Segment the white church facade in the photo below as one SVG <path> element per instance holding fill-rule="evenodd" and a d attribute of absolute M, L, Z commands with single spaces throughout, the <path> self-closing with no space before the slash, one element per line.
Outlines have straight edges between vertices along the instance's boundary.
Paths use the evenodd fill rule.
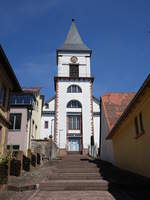
<path fill-rule="evenodd" d="M 83 154 L 88 154 L 88 148 L 91 143 L 91 137 L 94 138 L 94 144 L 99 148 L 100 124 L 100 111 L 99 100 L 94 97 L 92 91 L 94 78 L 91 75 L 90 63 L 91 55 L 92 51 L 84 44 L 80 36 L 73 19 L 71 26 L 64 43 L 61 48 L 57 49 L 57 56 L 58 74 L 54 78 L 56 95 L 44 104 L 41 123 L 41 138 L 48 138 L 51 134 L 53 139 L 59 148 L 60 152 L 60 155 L 65 155 L 69 152 L 79 152 Z"/>

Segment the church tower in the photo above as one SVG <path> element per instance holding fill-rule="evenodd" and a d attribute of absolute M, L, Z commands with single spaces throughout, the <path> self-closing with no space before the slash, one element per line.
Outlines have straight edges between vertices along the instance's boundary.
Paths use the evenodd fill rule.
<path fill-rule="evenodd" d="M 65 40 L 63 44 L 57 51 L 57 56 L 58 74 L 54 77 L 56 94 L 55 111 L 55 128 L 54 139 L 60 150 L 60 155 L 64 155 L 68 152 L 79 152 L 83 154 L 88 154 L 88 147 L 90 144 L 92 134 L 94 137 L 93 116 L 93 101 L 92 86 L 94 78 L 91 76 L 90 67 L 90 63 L 91 55 L 92 51 L 84 44 L 76 27 L 74 20 L 72 20 L 72 24 Z"/>

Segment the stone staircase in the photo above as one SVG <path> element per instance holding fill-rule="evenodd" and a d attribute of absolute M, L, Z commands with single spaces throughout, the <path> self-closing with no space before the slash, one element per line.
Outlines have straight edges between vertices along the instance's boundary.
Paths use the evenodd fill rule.
<path fill-rule="evenodd" d="M 99 169 L 94 163 L 90 162 L 89 163 L 88 157 L 87 157 L 80 155 L 68 155 L 60 161 L 58 161 L 56 170 L 53 174 L 49 176 L 47 181 L 40 183 L 39 187 L 41 191 L 83 191 L 87 190 L 94 191 L 107 191 L 108 189 L 108 182 L 104 180 L 103 179 L 100 174 Z"/>

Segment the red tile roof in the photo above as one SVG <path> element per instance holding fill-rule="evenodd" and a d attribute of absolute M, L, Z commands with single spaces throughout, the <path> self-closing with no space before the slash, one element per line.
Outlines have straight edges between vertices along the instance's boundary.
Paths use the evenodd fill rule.
<path fill-rule="evenodd" d="M 120 117 L 129 103 L 133 98 L 135 95 L 135 93 L 131 92 L 133 93 L 107 93 L 101 97 L 102 104 L 104 108 L 104 112 L 108 125 L 110 131 L 116 123 L 117 121 Z"/>
<path fill-rule="evenodd" d="M 136 96 L 135 94 L 133 99 L 132 97 L 132 99 L 127 106 L 124 111 L 119 118 L 115 124 L 110 131 L 109 134 L 106 139 L 111 139 L 116 132 L 116 130 L 118 127 L 128 115 L 131 111 L 135 104 L 138 103 L 140 97 L 143 96 L 144 92 L 147 88 L 150 88 L 150 74 L 149 74 L 144 82 L 136 94 Z"/>

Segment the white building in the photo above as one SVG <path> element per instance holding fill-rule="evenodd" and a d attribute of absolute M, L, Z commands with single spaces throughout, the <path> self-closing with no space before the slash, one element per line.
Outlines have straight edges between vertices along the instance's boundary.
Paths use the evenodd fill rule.
<path fill-rule="evenodd" d="M 88 147 L 91 142 L 91 136 L 94 136 L 94 140 L 95 144 L 99 147 L 100 124 L 100 113 L 99 100 L 93 97 L 92 90 L 94 78 L 91 76 L 90 63 L 91 55 L 92 51 L 84 44 L 80 36 L 73 20 L 71 27 L 68 33 L 64 43 L 61 48 L 57 49 L 57 56 L 58 74 L 54 77 L 56 96 L 46 103 L 43 109 L 41 124 L 41 137 L 43 138 L 47 137 L 52 134 L 55 142 L 58 146 L 60 150 L 60 155 L 65 155 L 68 151 L 79 152 L 86 154 L 88 153 Z"/>
<path fill-rule="evenodd" d="M 55 113 L 55 96 L 53 97 L 49 100 L 47 101 L 43 107 L 41 122 L 41 136 L 40 138 L 42 139 L 49 138 L 49 136 L 52 136 L 52 139 L 54 139 L 54 129 Z"/>

